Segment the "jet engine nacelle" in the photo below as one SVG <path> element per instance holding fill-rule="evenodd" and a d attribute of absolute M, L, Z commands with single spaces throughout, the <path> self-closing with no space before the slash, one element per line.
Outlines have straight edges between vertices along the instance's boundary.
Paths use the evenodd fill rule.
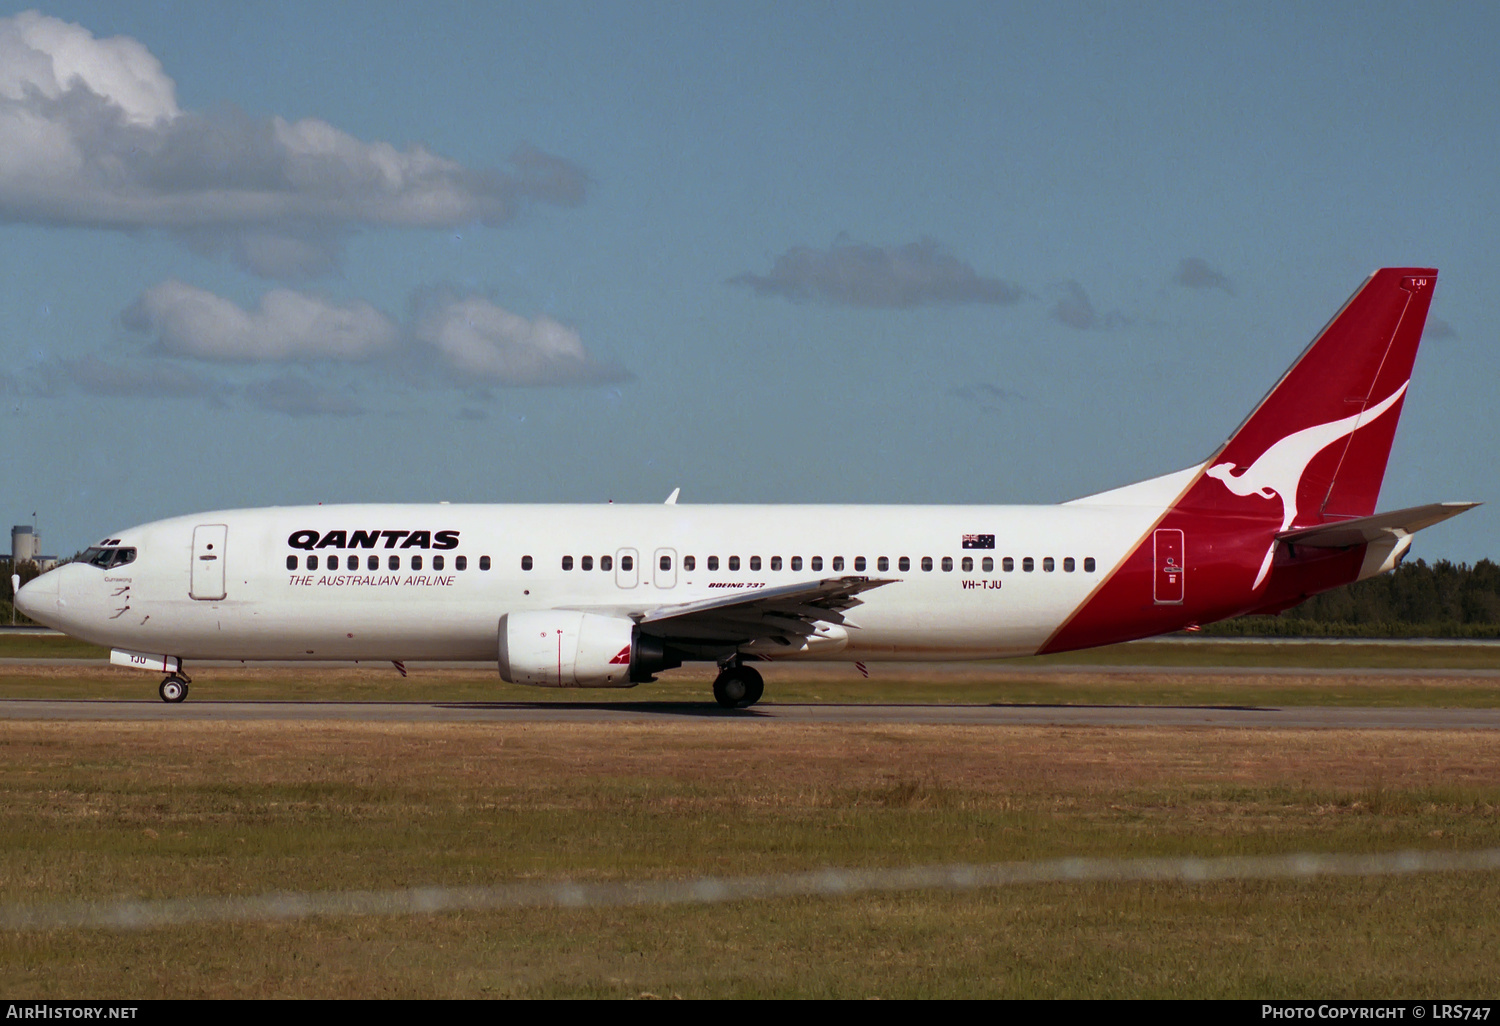
<path fill-rule="evenodd" d="M 503 614 L 499 621 L 498 638 L 499 674 L 505 682 L 550 687 L 629 687 L 652 679 L 653 672 L 682 665 L 680 659 L 673 658 L 659 639 L 641 635 L 635 623 L 630 619 L 570 610 L 545 610 Z"/>

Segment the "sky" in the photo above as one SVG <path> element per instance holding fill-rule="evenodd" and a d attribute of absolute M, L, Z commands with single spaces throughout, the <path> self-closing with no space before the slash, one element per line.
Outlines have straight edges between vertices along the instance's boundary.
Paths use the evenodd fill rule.
<path fill-rule="evenodd" d="M 1496 457 L 1500 255 L 1490 227 L 1500 203 L 1499 80 L 1492 61 L 1500 8 L 1489 4 L 562 3 L 0 3 L 0 470 L 11 524 L 35 523 L 45 552 L 66 555 L 130 524 L 209 509 L 322 502 L 658 502 L 679 486 L 683 502 L 1054 503 L 1192 465 L 1211 454 L 1372 269 L 1392 265 L 1439 267 L 1441 275 L 1382 493 L 1381 508 L 1500 497 Z M 1413 556 L 1469 562 L 1500 557 L 1500 512 L 1488 505 L 1418 536 Z"/>

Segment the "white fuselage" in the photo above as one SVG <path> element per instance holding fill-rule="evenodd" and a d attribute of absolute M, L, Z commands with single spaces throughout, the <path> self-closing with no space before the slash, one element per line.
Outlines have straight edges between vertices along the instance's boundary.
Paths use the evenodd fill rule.
<path fill-rule="evenodd" d="M 794 655 L 854 660 L 984 658 L 1034 653 L 1141 539 L 1166 508 L 1157 500 L 1132 505 L 1124 491 L 1061 506 L 346 505 L 222 511 L 159 521 L 109 536 L 107 543 L 136 549 L 134 562 L 111 569 L 69 563 L 27 586 L 27 614 L 79 638 L 116 649 L 197 659 L 418 660 L 493 660 L 500 616 L 529 610 L 570 609 L 637 617 L 665 607 L 726 594 L 856 573 L 893 581 L 863 595 L 837 645 L 812 646 Z"/>

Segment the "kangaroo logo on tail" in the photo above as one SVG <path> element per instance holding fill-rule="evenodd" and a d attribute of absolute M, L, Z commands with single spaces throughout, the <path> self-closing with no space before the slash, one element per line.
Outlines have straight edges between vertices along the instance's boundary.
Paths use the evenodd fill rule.
<path fill-rule="evenodd" d="M 1264 498 L 1280 497 L 1283 507 L 1282 532 L 1291 526 L 1298 513 L 1296 502 L 1301 480 L 1313 458 L 1326 447 L 1348 436 L 1360 427 L 1379 418 L 1401 398 L 1409 385 L 1408 381 L 1377 405 L 1347 417 L 1292 433 L 1269 447 L 1248 467 L 1236 474 L 1236 463 L 1223 463 L 1210 467 L 1205 474 L 1221 481 L 1233 494 L 1241 496 L 1257 495 Z M 1273 538 L 1252 588 L 1258 588 L 1267 576 L 1277 543 Z"/>

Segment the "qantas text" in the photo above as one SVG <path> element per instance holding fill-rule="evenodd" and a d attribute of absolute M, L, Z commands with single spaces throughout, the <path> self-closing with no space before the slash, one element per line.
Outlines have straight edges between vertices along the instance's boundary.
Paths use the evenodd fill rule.
<path fill-rule="evenodd" d="M 286 541 L 290 547 L 307 550 L 326 548 L 347 549 L 359 548 L 374 549 L 383 538 L 385 549 L 407 548 L 450 550 L 458 547 L 460 531 L 454 530 L 427 531 L 391 530 L 332 530 L 325 533 L 308 529 L 293 532 Z"/>

